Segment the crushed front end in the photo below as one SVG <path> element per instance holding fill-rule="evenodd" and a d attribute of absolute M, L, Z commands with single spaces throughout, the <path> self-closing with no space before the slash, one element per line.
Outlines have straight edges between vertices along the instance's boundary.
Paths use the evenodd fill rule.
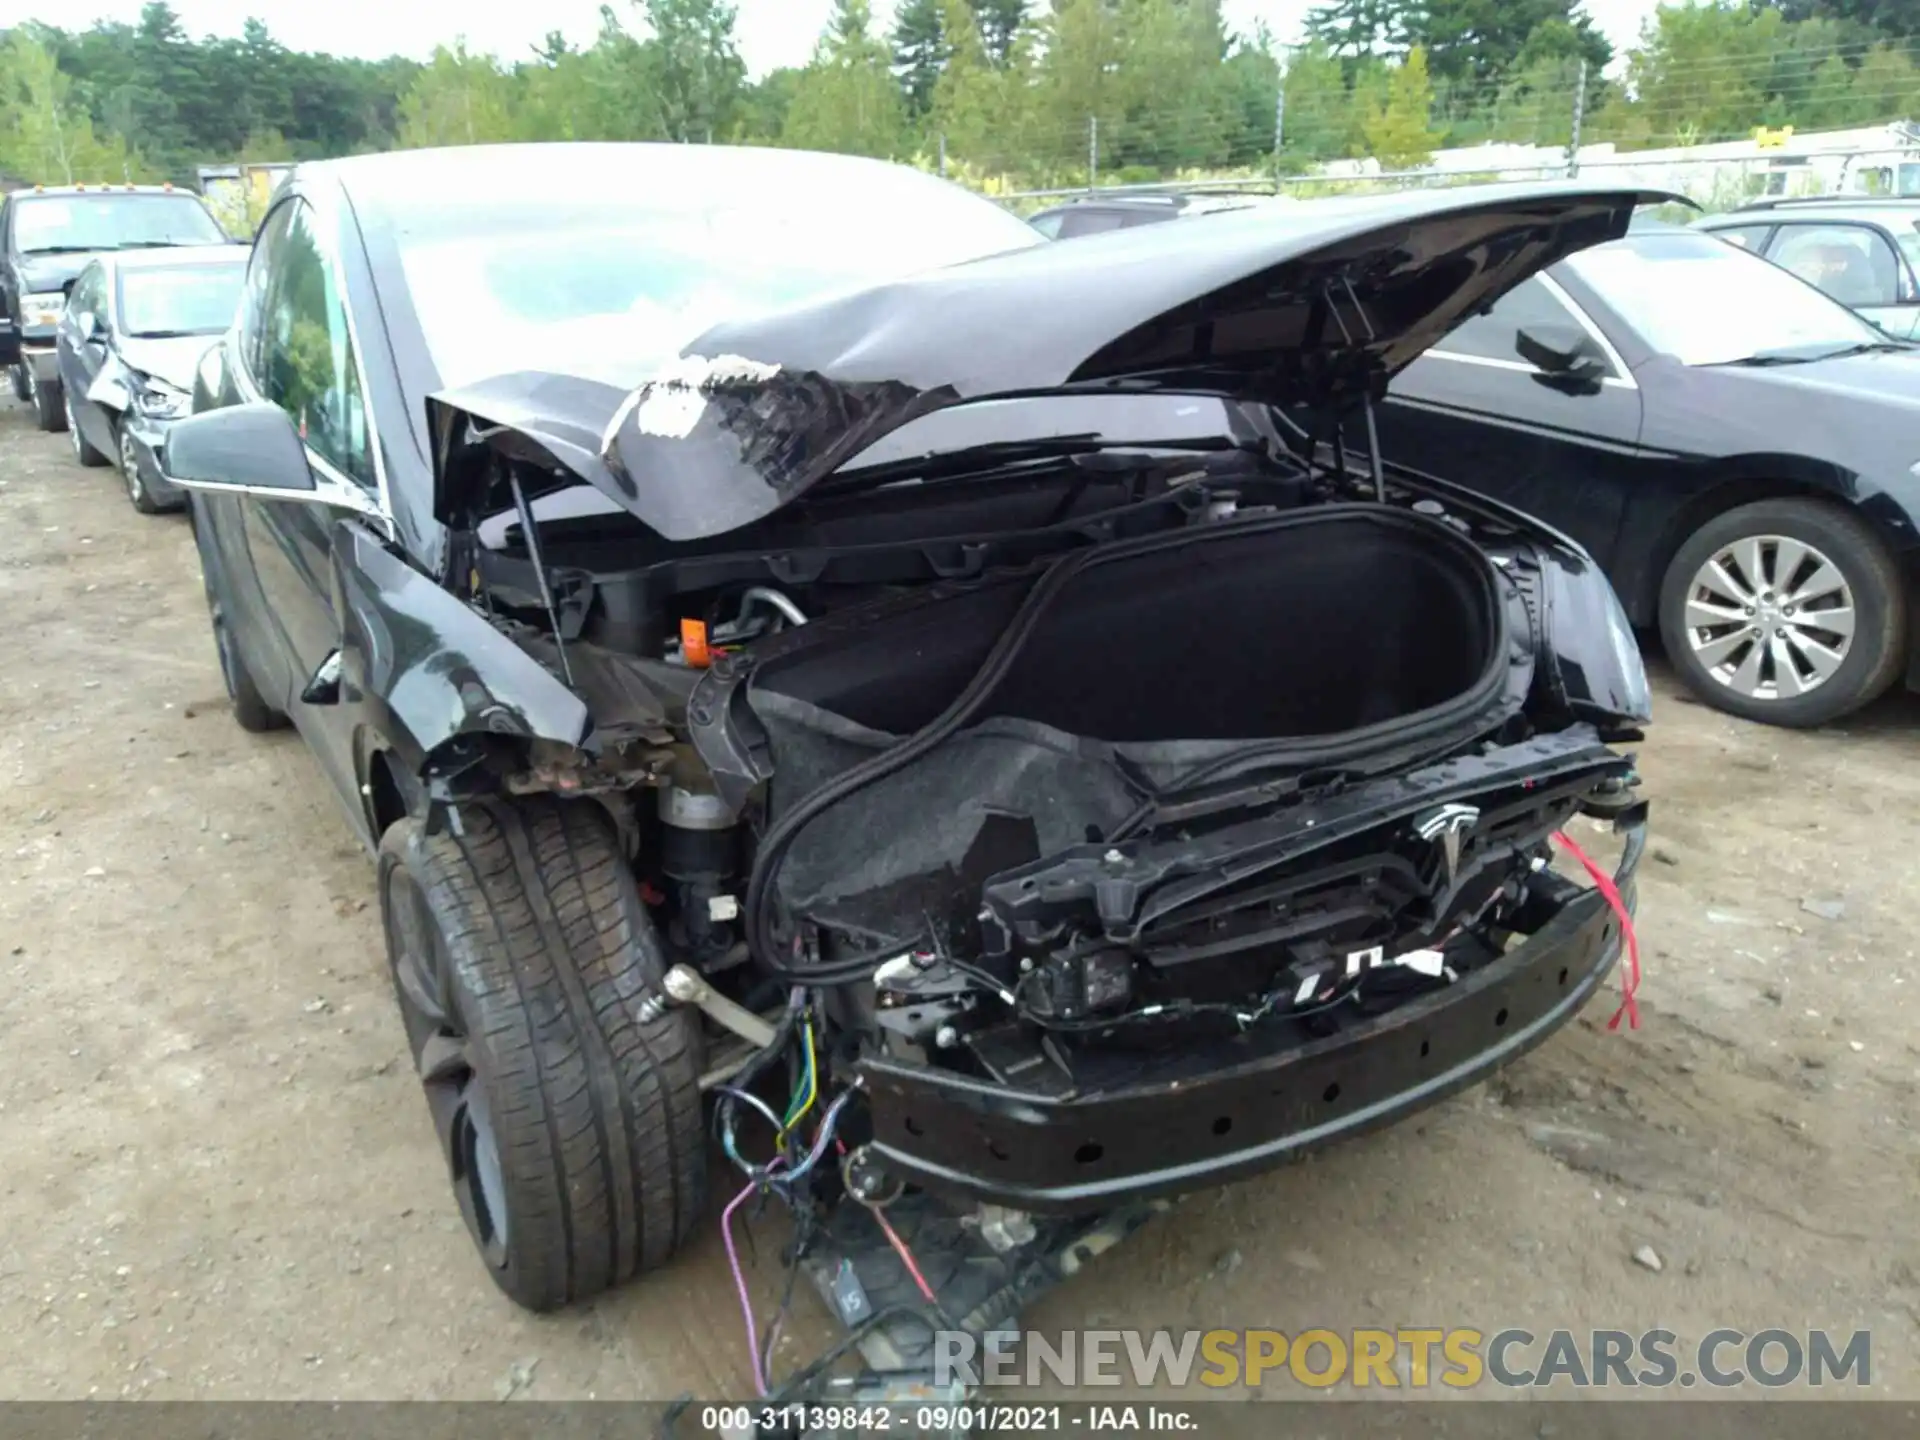
<path fill-rule="evenodd" d="M 759 816 L 744 918 L 753 947 L 785 982 L 814 990 L 835 1034 L 836 1075 L 863 1091 L 869 1175 L 1026 1213 L 1084 1214 L 1252 1173 L 1431 1103 L 1514 1059 L 1577 1014 L 1619 957 L 1625 913 L 1552 869 L 1554 837 L 1580 814 L 1613 822 L 1626 837 L 1616 882 L 1628 908 L 1645 826 L 1632 759 L 1614 748 L 1644 712 L 1637 657 L 1621 648 L 1604 583 L 1575 553 L 1528 541 L 1495 520 L 1429 502 L 1427 513 L 1367 504 L 1225 520 L 1096 548 L 1029 574 L 896 596 L 797 628 L 723 660 L 692 692 L 691 731 L 723 802 Z"/>
<path fill-rule="evenodd" d="M 1563 735 L 1308 802 L 1272 830 L 1286 858 L 1247 869 L 1223 855 L 1220 891 L 1139 929 L 1131 947 L 1105 947 L 1097 896 L 1127 889 L 1136 871 L 1156 869 L 1168 845 L 1061 857 L 1043 871 L 1024 934 L 1044 934 L 1048 922 L 1096 941 L 1051 952 L 1033 968 L 1058 1024 L 1025 1025 L 1010 1016 L 963 1037 L 977 1068 L 931 1066 L 893 1053 L 865 1061 L 876 1157 L 891 1173 L 920 1186 L 1040 1213 L 1075 1212 L 1239 1178 L 1397 1119 L 1488 1075 L 1545 1039 L 1584 1007 L 1621 953 L 1621 921 L 1598 890 L 1577 886 L 1547 867 L 1548 837 L 1590 801 L 1614 802 L 1630 777 L 1629 763 L 1580 735 Z M 1616 818 L 1626 842 L 1614 879 L 1628 903 L 1645 836 L 1644 806 L 1630 806 Z M 1235 998 L 1196 1000 L 1195 992 L 1230 996 L 1229 971 L 1242 974 Z M 1004 880 L 989 903 L 997 914 L 1011 900 Z"/>
<path fill-rule="evenodd" d="M 534 673 L 488 658 L 489 684 L 391 685 L 427 723 L 468 717 L 422 772 L 430 797 L 554 792 L 607 807 L 670 967 L 637 1014 L 697 1006 L 710 1050 L 698 1082 L 743 1188 L 792 1206 L 796 1256 L 876 1365 L 917 1367 L 901 1325 L 931 1341 L 922 1301 L 983 1332 L 1175 1195 L 1256 1171 L 1414 1111 L 1512 1060 L 1579 1013 L 1620 956 L 1646 824 L 1629 746 L 1650 714 L 1645 675 L 1620 603 L 1584 552 L 1525 516 L 1357 453 L 1391 375 L 1460 321 L 1563 254 L 1623 234 L 1638 192 L 1555 190 L 1329 209 L 1299 235 L 1232 223 L 1148 238 L 1084 273 L 1068 247 L 1039 248 L 716 327 L 633 392 L 565 376 L 515 375 L 433 398 L 437 516 L 449 526 L 448 586 Z M 1587 889 L 1555 868 L 1568 826 L 1583 816 L 1622 833 L 1614 882 Z M 1067 423 L 1093 401 L 1124 402 L 1127 438 Z M 912 425 L 952 422 L 924 452 L 908 445 Z M 1168 422 L 1215 404 L 1201 434 Z M 911 1283 L 930 1250 L 943 1281 Z M 1021 403 L 1040 430 L 1005 431 Z"/>

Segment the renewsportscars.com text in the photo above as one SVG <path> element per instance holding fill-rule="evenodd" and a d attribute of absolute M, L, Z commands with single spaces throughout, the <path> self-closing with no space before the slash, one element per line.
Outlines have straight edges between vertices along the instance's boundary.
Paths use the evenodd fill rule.
<path fill-rule="evenodd" d="M 1683 1341 L 1672 1331 L 1477 1329 L 1406 1328 L 1350 1330 L 1310 1329 L 1290 1335 L 1277 1330 L 1004 1332 L 981 1338 L 960 1330 L 936 1333 L 935 1385 L 1018 1386 L 1256 1387 L 1285 1380 L 1309 1388 L 1468 1389 L 1489 1384 L 1505 1388 L 1846 1387 L 1866 1388 L 1871 1382 L 1871 1332 L 1715 1329 L 1695 1341 Z"/>

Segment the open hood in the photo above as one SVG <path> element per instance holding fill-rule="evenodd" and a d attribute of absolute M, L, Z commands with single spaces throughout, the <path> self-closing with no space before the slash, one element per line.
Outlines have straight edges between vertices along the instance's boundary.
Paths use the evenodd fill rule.
<path fill-rule="evenodd" d="M 503 376 L 432 397 L 438 514 L 450 522 L 488 506 L 468 477 L 490 469 L 454 463 L 471 430 L 459 416 L 502 431 L 493 440 L 544 458 L 585 479 L 670 541 L 714 536 L 766 517 L 903 424 L 939 409 L 983 399 L 1094 391 L 1205 393 L 1240 402 L 1343 407 L 1384 389 L 1388 379 L 1466 318 L 1569 253 L 1625 235 L 1636 205 L 1680 198 L 1648 189 L 1556 183 L 1435 190 L 1233 212 L 1024 249 L 714 326 L 632 391 L 585 379 L 529 374 Z"/>

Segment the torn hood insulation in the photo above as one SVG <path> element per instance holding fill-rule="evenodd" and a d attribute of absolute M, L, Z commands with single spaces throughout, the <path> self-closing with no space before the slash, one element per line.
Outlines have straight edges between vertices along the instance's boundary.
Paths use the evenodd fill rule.
<path fill-rule="evenodd" d="M 1342 407 L 1372 392 L 1465 319 L 1565 255 L 1624 235 L 1636 205 L 1677 198 L 1645 189 L 1558 183 L 1427 191 L 1307 204 L 1280 215 L 1261 208 L 1028 248 L 713 326 L 631 392 L 592 379 L 515 373 L 436 395 L 429 403 L 436 448 L 436 512 L 449 523 L 503 505 L 487 466 L 457 463 L 475 437 L 583 478 L 670 541 L 712 537 L 763 518 L 847 464 L 875 441 L 921 415 L 976 400 L 1077 392 L 1159 392 L 1215 395 L 1238 402 Z"/>

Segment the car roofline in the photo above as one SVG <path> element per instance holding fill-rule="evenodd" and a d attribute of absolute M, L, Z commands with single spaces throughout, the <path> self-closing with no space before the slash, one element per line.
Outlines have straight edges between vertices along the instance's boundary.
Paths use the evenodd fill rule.
<path fill-rule="evenodd" d="M 1910 208 L 1920 211 L 1920 196 L 1828 196 L 1770 197 L 1748 202 L 1731 211 L 1723 212 L 1723 216 L 1818 208 L 1867 209 Z"/>

